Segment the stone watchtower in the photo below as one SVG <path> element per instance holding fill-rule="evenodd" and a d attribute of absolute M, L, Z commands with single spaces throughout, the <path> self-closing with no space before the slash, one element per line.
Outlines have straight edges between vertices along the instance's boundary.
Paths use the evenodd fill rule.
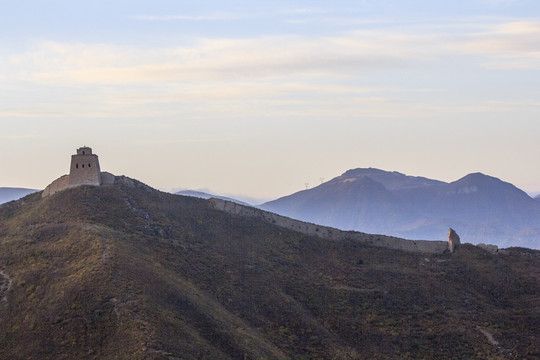
<path fill-rule="evenodd" d="M 94 185 L 99 186 L 102 182 L 98 156 L 92 153 L 92 149 L 85 146 L 77 149 L 77 154 L 71 156 L 71 162 L 69 178 L 69 187 L 84 185 Z"/>

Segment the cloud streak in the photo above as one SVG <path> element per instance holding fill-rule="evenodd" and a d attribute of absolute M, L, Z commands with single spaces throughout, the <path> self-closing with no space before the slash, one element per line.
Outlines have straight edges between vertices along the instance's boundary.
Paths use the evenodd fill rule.
<path fill-rule="evenodd" d="M 414 89 L 390 83 L 374 86 L 364 80 L 374 75 L 419 70 L 425 67 L 445 69 L 460 62 L 462 67 L 497 69 L 537 69 L 540 65 L 540 21 L 506 22 L 479 24 L 449 24 L 450 31 L 440 24 L 399 30 L 394 28 L 372 29 L 344 33 L 338 36 L 270 36 L 254 38 L 196 39 L 188 46 L 149 49 L 101 44 L 44 42 L 28 51 L 16 54 L 2 54 L 1 62 L 5 70 L 0 75 L 12 84 L 34 84 L 39 87 L 58 89 L 87 89 L 75 99 L 79 104 L 63 103 L 61 107 L 33 100 L 30 104 L 10 104 L 8 90 L 4 89 L 5 101 L 0 100 L 0 117 L 72 116 L 105 118 L 112 115 L 124 118 L 132 116 L 169 116 L 177 113 L 184 104 L 189 104 L 191 114 L 215 112 L 224 116 L 238 114 L 249 116 L 330 116 L 338 111 L 344 117 L 364 116 L 379 117 L 429 116 L 436 113 L 467 111 L 476 112 L 491 111 L 498 106 L 505 111 L 512 105 L 499 103 L 471 106 L 464 104 L 454 107 L 444 105 L 445 84 L 435 89 L 416 84 Z M 437 95 L 429 106 L 415 102 L 413 92 Z M 455 27 L 461 27 L 457 34 Z"/>
<path fill-rule="evenodd" d="M 242 19 L 244 17 L 237 14 L 227 13 L 216 13 L 218 14 L 196 15 L 133 15 L 128 17 L 134 20 L 145 21 L 163 21 L 167 22 L 174 21 L 191 21 L 195 22 L 202 21 L 226 21 Z"/>
<path fill-rule="evenodd" d="M 469 54 L 481 55 L 485 57 L 484 66 L 491 69 L 540 69 L 540 21 L 529 21 L 527 22 L 509 22 L 501 24 L 495 24 L 491 26 L 484 31 L 469 34 L 461 39 L 461 41 L 448 45 L 448 48 L 452 51 L 463 54 Z"/>
<path fill-rule="evenodd" d="M 250 39 L 200 39 L 190 46 L 145 50 L 102 44 L 71 44 L 47 42 L 30 51 L 10 56 L 6 66 L 10 71 L 4 77 L 17 77 L 21 80 L 43 83 L 61 82 L 107 84 L 165 83 L 184 81 L 218 81 L 277 78 L 288 76 L 336 77 L 357 75 L 367 71 L 382 71 L 412 66 L 421 66 L 426 62 L 444 64 L 446 56 L 481 56 L 479 65 L 492 69 L 507 68 L 535 69 L 540 67 L 540 21 L 486 24 L 482 31 L 475 30 L 464 34 L 446 34 L 441 32 L 382 30 L 377 29 L 352 32 L 332 37 L 279 36 Z"/>
<path fill-rule="evenodd" d="M 103 45 L 45 43 L 36 50 L 12 57 L 12 66 L 24 68 L 25 72 L 19 72 L 20 76 L 26 80 L 34 80 L 40 82 L 49 82 L 57 80 L 90 83 L 143 83 L 181 81 L 201 81 L 255 78 L 268 78 L 310 73 L 321 73 L 343 74 L 347 71 L 360 71 L 397 66 L 404 62 L 403 49 L 383 49 L 377 43 L 354 37 L 340 38 L 270 37 L 254 39 L 241 39 L 199 40 L 196 46 L 179 48 L 159 49 L 150 52 Z"/>

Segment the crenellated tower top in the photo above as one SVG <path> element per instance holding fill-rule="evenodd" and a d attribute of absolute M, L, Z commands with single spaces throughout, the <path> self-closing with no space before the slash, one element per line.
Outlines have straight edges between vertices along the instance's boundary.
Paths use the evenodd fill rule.
<path fill-rule="evenodd" d="M 77 155 L 92 155 L 92 149 L 90 147 L 84 146 L 78 149 L 77 150 Z"/>

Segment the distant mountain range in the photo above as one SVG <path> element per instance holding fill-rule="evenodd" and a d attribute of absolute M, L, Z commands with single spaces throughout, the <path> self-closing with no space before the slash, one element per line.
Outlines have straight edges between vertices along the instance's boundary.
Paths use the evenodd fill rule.
<path fill-rule="evenodd" d="M 220 199 L 234 202 L 242 205 L 251 206 L 251 205 L 233 198 L 222 196 L 212 194 L 204 192 L 192 190 L 183 190 L 175 193 L 176 195 L 189 196 L 198 198 L 203 199 L 217 198 Z"/>
<path fill-rule="evenodd" d="M 4 187 L 0 187 L 0 204 L 19 199 L 20 198 L 32 193 L 37 191 L 39 191 L 34 189 L 20 188 Z"/>
<path fill-rule="evenodd" d="M 421 177 L 409 176 L 396 172 L 390 172 L 372 168 L 361 168 L 347 171 L 342 175 L 314 188 L 298 192 L 260 205 L 263 209 L 300 220 L 343 229 L 383 234 L 413 239 L 443 239 L 449 227 L 455 228 L 465 242 L 495 244 L 502 247 L 519 246 L 534 248 L 540 248 L 540 202 L 538 197 L 534 199 L 513 185 L 496 178 L 479 173 L 470 174 L 454 182 L 448 183 Z"/>

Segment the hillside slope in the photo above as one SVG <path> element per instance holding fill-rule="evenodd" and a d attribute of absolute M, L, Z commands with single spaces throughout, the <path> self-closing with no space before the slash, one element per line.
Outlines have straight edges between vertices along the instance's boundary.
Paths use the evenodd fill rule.
<path fill-rule="evenodd" d="M 38 193 L 0 207 L 0 359 L 7 359 L 314 359 L 372 359 L 531 358 L 540 356 L 540 340 L 537 330 L 540 323 L 540 258 L 538 252 L 511 248 L 493 256 L 474 246 L 464 245 L 454 254 L 434 255 L 414 254 L 365 246 L 353 241 L 330 241 L 279 228 L 255 218 L 236 216 L 213 209 L 206 200 L 163 193 L 126 178 L 117 178 L 117 185 L 68 189 L 45 199 Z"/>

